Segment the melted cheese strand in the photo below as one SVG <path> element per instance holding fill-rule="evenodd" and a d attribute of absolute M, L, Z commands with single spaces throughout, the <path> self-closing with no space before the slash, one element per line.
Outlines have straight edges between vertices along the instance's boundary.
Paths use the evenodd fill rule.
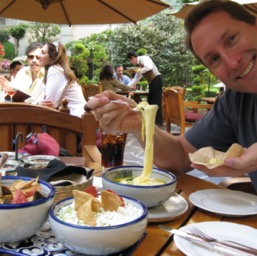
<path fill-rule="evenodd" d="M 148 105 L 148 103 L 144 101 L 139 104 L 138 103 L 137 109 L 141 111 L 142 113 L 143 120 L 142 125 L 142 137 L 143 141 L 145 138 L 145 145 L 144 162 L 144 166 L 142 174 L 138 177 L 134 179 L 134 183 L 135 185 L 139 185 L 143 183 L 147 185 L 152 183 L 153 182 L 150 178 L 151 172 L 152 174 L 153 162 L 153 155 L 154 137 L 155 119 L 156 113 L 158 109 L 158 105 Z"/>

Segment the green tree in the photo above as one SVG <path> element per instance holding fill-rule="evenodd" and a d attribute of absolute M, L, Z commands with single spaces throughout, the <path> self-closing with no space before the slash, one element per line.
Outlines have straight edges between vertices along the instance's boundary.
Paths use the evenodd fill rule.
<path fill-rule="evenodd" d="M 59 25 L 56 25 L 44 23 L 37 23 L 33 25 L 32 24 L 29 28 L 30 36 L 29 42 L 33 42 L 34 41 L 42 43 L 51 42 L 58 40 L 58 37 L 61 31 L 61 29 Z"/>
<path fill-rule="evenodd" d="M 21 24 L 14 26 L 9 29 L 9 33 L 15 40 L 16 49 L 16 53 L 18 53 L 19 47 L 19 45 L 20 39 L 24 38 L 28 26 L 25 24 Z"/>
<path fill-rule="evenodd" d="M 3 44 L 5 51 L 5 58 L 9 60 L 13 60 L 16 57 L 15 48 L 14 44 L 8 41 L 4 41 L 6 42 L 3 42 Z"/>
<path fill-rule="evenodd" d="M 144 21 L 140 22 L 136 25 L 127 25 L 113 31 L 110 38 L 110 42 L 107 51 L 113 64 L 122 63 L 126 66 L 131 65 L 126 58 L 128 51 L 133 50 L 137 51 L 142 48 L 146 49 L 147 53 L 153 60 L 162 74 L 163 81 L 165 86 L 172 85 L 181 85 L 190 84 L 192 72 L 191 70 L 192 62 L 194 58 L 190 52 L 186 48 L 184 41 L 184 36 L 183 21 L 176 18 L 171 15 L 167 15 L 167 12 L 162 12 Z"/>
<path fill-rule="evenodd" d="M 89 37 L 83 38 L 77 41 L 73 41 L 65 45 L 67 49 L 71 51 L 70 61 L 72 66 L 74 66 L 73 62 L 75 58 L 73 52 L 72 52 L 76 44 L 83 44 L 85 48 L 88 52 L 89 54 L 86 59 L 84 57 L 80 56 L 79 55 L 81 65 L 86 66 L 87 68 L 86 73 L 82 75 L 85 77 L 80 78 L 80 83 L 82 84 L 87 83 L 90 81 L 95 83 L 98 82 L 99 78 L 100 68 L 101 70 L 102 66 L 109 62 L 108 54 L 107 54 L 106 50 L 105 45 L 107 45 L 107 39 L 106 39 L 109 32 L 106 33 L 100 34 L 94 34 Z M 77 67 L 76 67 L 76 69 L 81 69 Z M 81 68 L 85 70 L 84 68 L 83 67 Z"/>
<path fill-rule="evenodd" d="M 7 30 L 1 30 L 0 33 L 0 42 L 3 43 L 9 40 L 10 38 L 10 36 Z"/>
<path fill-rule="evenodd" d="M 70 60 L 70 64 L 72 68 L 76 71 L 77 78 L 78 78 L 81 84 L 83 84 L 87 83 L 88 79 L 87 73 L 88 69 L 87 61 L 90 55 L 90 50 L 85 47 L 82 43 L 75 43 L 70 46 L 69 49 L 71 53 Z"/>

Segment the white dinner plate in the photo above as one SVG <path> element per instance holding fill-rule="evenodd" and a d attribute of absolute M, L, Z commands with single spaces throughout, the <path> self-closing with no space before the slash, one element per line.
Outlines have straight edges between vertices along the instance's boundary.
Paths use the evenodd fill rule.
<path fill-rule="evenodd" d="M 190 194 L 189 199 L 194 205 L 200 208 L 208 211 L 226 216 L 235 217 L 253 215 L 257 214 L 257 196 L 247 193 L 239 191 L 234 190 L 222 189 L 206 189 L 204 190 L 200 190 Z"/>
<path fill-rule="evenodd" d="M 256 236 L 257 238 L 257 230 L 248 226 L 226 222 L 218 222 L 214 221 L 212 222 L 204 222 L 192 224 L 185 226 L 179 229 L 184 231 L 189 232 L 188 229 L 190 226 L 194 226 L 198 228 L 207 234 L 211 236 L 220 240 L 230 240 L 238 242 L 245 245 L 250 246 L 257 249 Z M 179 250 L 183 252 L 186 256 L 217 256 L 232 255 L 236 254 L 229 254 L 210 247 L 205 247 L 191 241 L 185 239 L 174 234 L 174 239 L 175 243 Z"/>
<path fill-rule="evenodd" d="M 55 156 L 43 155 L 35 155 L 31 156 L 28 156 L 23 158 L 23 162 L 27 164 L 29 164 L 35 166 L 44 166 L 48 164 L 48 162 L 54 159 L 59 159 Z"/>
<path fill-rule="evenodd" d="M 161 205 L 156 207 L 150 208 L 148 208 L 148 222 L 153 223 L 158 223 L 172 220 L 177 218 L 187 211 L 188 207 L 188 203 L 183 197 L 176 193 L 172 193 L 174 194 L 165 202 Z"/>

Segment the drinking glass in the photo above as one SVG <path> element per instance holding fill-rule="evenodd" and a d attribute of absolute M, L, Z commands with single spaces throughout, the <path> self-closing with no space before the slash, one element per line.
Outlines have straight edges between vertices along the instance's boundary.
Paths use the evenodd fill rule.
<path fill-rule="evenodd" d="M 126 140 L 126 138 L 127 134 L 123 133 L 112 133 L 102 132 L 101 137 L 101 145 L 102 165 L 102 171 L 104 171 L 108 168 L 116 166 L 122 166 L 123 164 L 124 151 Z"/>
<path fill-rule="evenodd" d="M 10 97 L 10 102 L 13 102 L 13 97 L 16 92 L 16 89 L 14 88 L 9 88 L 7 91 L 7 93 Z"/>

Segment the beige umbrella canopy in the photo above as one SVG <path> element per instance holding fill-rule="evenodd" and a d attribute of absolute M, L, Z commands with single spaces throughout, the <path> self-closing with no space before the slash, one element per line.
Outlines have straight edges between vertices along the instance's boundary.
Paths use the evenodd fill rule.
<path fill-rule="evenodd" d="M 140 20 L 153 15 L 171 6 L 164 3 L 160 0 L 0 0 L 0 17 L 47 23 L 64 24 L 72 25 L 75 24 L 110 24 L 136 22 Z"/>
<path fill-rule="evenodd" d="M 234 0 L 234 1 L 239 3 L 243 5 L 244 5 L 245 8 L 254 15 L 257 16 L 257 0 L 256 1 L 255 3 L 255 0 Z M 199 3 L 200 2 L 190 2 L 192 3 L 187 3 L 183 4 L 183 7 L 177 12 L 171 14 L 179 18 L 184 19 L 186 15 L 195 5 Z"/>

